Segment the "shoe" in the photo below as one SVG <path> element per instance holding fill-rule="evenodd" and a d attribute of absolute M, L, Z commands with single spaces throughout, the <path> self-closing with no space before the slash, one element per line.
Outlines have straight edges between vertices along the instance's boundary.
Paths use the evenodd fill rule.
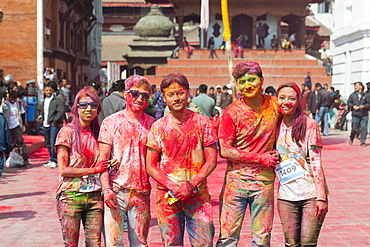
<path fill-rule="evenodd" d="M 368 146 L 364 143 L 359 146 L 365 147 Z"/>
<path fill-rule="evenodd" d="M 353 143 L 353 141 L 351 139 L 349 142 L 349 145 L 352 145 Z"/>
<path fill-rule="evenodd" d="M 50 168 L 52 168 L 53 169 L 58 167 L 58 164 L 56 162 L 50 161 Z"/>
<path fill-rule="evenodd" d="M 29 159 L 25 159 L 24 162 L 24 166 L 29 167 L 30 165 L 29 161 L 27 160 Z"/>
<path fill-rule="evenodd" d="M 50 160 L 48 161 L 47 162 L 43 164 L 43 166 L 48 167 L 50 167 L 51 161 Z"/>

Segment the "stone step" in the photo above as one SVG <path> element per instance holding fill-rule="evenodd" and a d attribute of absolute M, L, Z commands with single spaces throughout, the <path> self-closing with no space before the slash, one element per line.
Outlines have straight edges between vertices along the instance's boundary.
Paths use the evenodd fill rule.
<path fill-rule="evenodd" d="M 237 59 L 233 58 L 233 64 L 235 65 L 240 62 L 245 61 L 251 61 L 258 62 L 261 66 L 263 68 L 267 66 L 316 66 L 320 65 L 317 60 L 311 60 L 303 58 L 277 59 L 268 59 L 260 58 L 252 60 L 250 59 Z M 192 59 L 167 59 L 167 67 L 174 66 L 223 66 L 228 67 L 228 62 L 226 58 L 212 59 L 196 59 L 190 58 Z"/>
<path fill-rule="evenodd" d="M 281 58 L 288 58 L 286 59 L 295 58 L 305 58 L 305 50 L 301 49 L 288 50 L 278 49 L 280 50 L 264 49 L 244 49 L 243 54 L 244 59 L 253 59 L 260 58 L 264 59 Z M 209 50 L 205 49 L 194 49 L 190 59 L 205 59 L 210 57 L 209 54 L 210 56 Z M 186 59 L 186 55 L 184 49 L 180 49 L 178 53 L 180 59 L 184 58 L 185 59 Z M 220 57 L 226 57 L 226 53 L 224 55 L 222 50 L 216 50 L 216 54 Z"/>
<path fill-rule="evenodd" d="M 219 85 L 223 86 L 230 83 L 230 78 L 227 74 L 223 75 L 215 76 L 200 76 L 188 75 L 184 74 L 187 76 L 191 88 L 197 88 L 201 84 L 205 84 L 211 87 L 211 86 L 215 87 Z M 268 86 L 272 86 L 276 89 L 280 84 L 291 81 L 295 82 L 299 85 L 304 83 L 305 76 L 285 75 L 264 75 L 264 89 Z M 331 85 L 331 77 L 327 76 L 316 76 L 312 75 L 312 82 L 313 84 L 318 82 L 322 84 L 327 84 Z M 149 76 L 144 76 L 153 84 L 159 86 L 162 80 L 164 79 L 165 75 L 159 76 Z"/>
<path fill-rule="evenodd" d="M 173 66 L 169 67 L 156 67 L 156 76 L 164 76 L 170 73 L 181 73 L 187 76 L 189 75 L 196 76 L 219 76 L 228 75 L 229 71 L 227 67 L 213 66 L 212 67 L 206 66 L 189 67 L 183 66 L 178 67 Z M 319 76 L 325 76 L 325 70 L 321 67 L 316 66 L 316 67 L 303 66 L 299 67 L 282 67 L 271 66 L 267 67 L 262 67 L 262 69 L 264 76 L 277 75 L 305 76 L 308 71 L 310 71 L 312 75 Z"/>

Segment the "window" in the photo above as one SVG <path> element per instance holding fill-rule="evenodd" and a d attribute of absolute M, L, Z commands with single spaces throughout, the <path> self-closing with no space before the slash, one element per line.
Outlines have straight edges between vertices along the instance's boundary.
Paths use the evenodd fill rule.
<path fill-rule="evenodd" d="M 318 5 L 318 13 L 329 13 L 333 12 L 331 10 L 331 2 L 329 1 L 325 2 L 324 2 Z"/>

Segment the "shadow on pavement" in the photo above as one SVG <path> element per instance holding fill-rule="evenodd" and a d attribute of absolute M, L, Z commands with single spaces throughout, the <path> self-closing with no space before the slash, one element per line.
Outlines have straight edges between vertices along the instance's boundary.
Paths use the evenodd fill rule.
<path fill-rule="evenodd" d="M 0 213 L 0 219 L 13 218 L 22 218 L 22 220 L 29 220 L 35 218 L 35 214 L 38 212 L 27 210 L 25 211 L 20 211 L 8 212 Z"/>
<path fill-rule="evenodd" d="M 34 192 L 30 193 L 24 193 L 20 194 L 4 195 L 0 195 L 0 201 L 4 200 L 17 198 L 29 196 L 36 196 L 46 194 L 46 192 Z"/>

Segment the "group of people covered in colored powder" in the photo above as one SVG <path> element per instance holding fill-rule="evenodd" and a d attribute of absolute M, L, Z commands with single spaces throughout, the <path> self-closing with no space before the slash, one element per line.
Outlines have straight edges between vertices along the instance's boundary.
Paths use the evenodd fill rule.
<path fill-rule="evenodd" d="M 55 146 L 58 156 L 60 183 L 56 194 L 58 211 L 65 246 L 78 246 L 80 221 L 84 224 L 86 246 L 101 246 L 101 231 L 104 231 L 105 246 L 123 246 L 122 235 L 126 216 L 130 246 L 148 246 L 147 238 L 150 224 L 150 176 L 157 182 L 156 199 L 156 210 L 163 246 L 182 246 L 185 228 L 190 238 L 191 246 L 213 246 L 214 232 L 211 199 L 207 185 L 207 178 L 217 166 L 217 141 L 220 155 L 228 161 L 220 201 L 220 234 L 215 246 L 237 246 L 245 213 L 249 206 L 251 222 L 252 246 L 270 246 L 274 209 L 274 183 L 276 175 L 279 180 L 277 205 L 284 233 L 286 246 L 316 246 L 320 230 L 328 209 L 328 191 L 321 162 L 322 143 L 319 128 L 316 122 L 303 113 L 300 105 L 302 98 L 300 88 L 292 81 L 278 87 L 277 97 L 261 94 L 264 80 L 260 64 L 253 62 L 242 62 L 237 64 L 232 74 L 242 96 L 226 108 L 221 117 L 217 136 L 209 118 L 187 109 L 189 94 L 189 82 L 184 74 L 168 74 L 159 85 L 165 101 L 171 112 L 157 121 L 144 113 L 151 91 L 151 83 L 143 76 L 135 75 L 126 79 L 124 97 L 127 103 L 126 108 L 105 118 L 99 128 L 97 117 L 101 110 L 101 103 L 98 96 L 88 87 L 84 87 L 76 96 L 72 109 L 75 118 L 59 132 Z"/>

